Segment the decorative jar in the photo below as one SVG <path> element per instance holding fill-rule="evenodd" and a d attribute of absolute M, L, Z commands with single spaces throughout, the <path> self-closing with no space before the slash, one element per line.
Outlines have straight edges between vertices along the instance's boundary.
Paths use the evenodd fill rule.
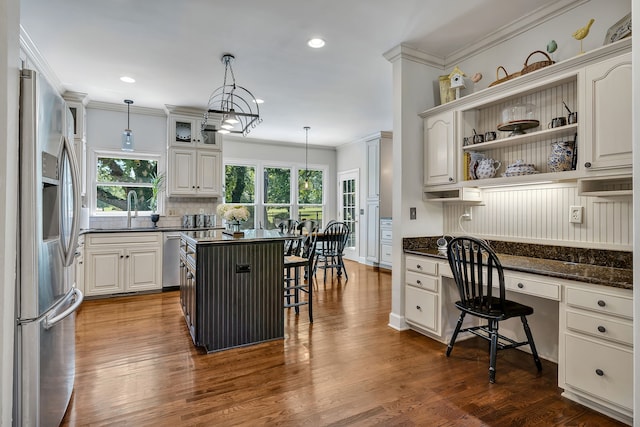
<path fill-rule="evenodd" d="M 575 145 L 575 141 L 560 141 L 550 144 L 552 145 L 552 149 L 548 159 L 548 166 L 549 172 L 559 172 L 572 170 Z"/>

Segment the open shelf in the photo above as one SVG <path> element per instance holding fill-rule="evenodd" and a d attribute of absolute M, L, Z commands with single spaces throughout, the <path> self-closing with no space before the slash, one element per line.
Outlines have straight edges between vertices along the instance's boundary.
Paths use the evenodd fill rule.
<path fill-rule="evenodd" d="M 520 145 L 533 142 L 539 142 L 555 138 L 559 139 L 575 135 L 577 133 L 578 125 L 577 123 L 575 124 L 571 124 L 560 127 L 531 132 L 520 135 L 499 139 L 492 141 L 469 145 L 461 147 L 463 151 L 484 151 L 499 148 L 503 148 Z"/>

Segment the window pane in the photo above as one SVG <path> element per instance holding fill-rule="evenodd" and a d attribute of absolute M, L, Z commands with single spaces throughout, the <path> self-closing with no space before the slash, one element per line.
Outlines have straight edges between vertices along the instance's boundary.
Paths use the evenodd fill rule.
<path fill-rule="evenodd" d="M 249 212 L 249 219 L 246 221 L 241 222 L 241 224 L 240 228 L 243 230 L 248 229 L 252 229 L 256 228 L 254 224 L 255 224 L 255 206 L 251 205 L 244 205 L 247 209 Z"/>
<path fill-rule="evenodd" d="M 320 170 L 298 170 L 298 203 L 303 204 L 323 204 L 323 172 Z M 309 183 L 309 188 L 305 188 L 305 182 L 307 179 Z"/>
<path fill-rule="evenodd" d="M 291 170 L 286 168 L 264 168 L 264 204 L 289 204 L 290 200 L 291 188 L 290 184 L 291 176 Z"/>
<path fill-rule="evenodd" d="M 281 221 L 291 218 L 290 206 L 264 206 L 264 214 L 265 222 L 264 229 L 273 229 L 277 228 Z"/>
<path fill-rule="evenodd" d="M 226 165 L 225 170 L 225 203 L 255 203 L 255 168 L 248 166 Z"/>
<path fill-rule="evenodd" d="M 130 191 L 135 191 L 137 198 L 137 207 L 133 202 L 133 197 L 131 209 L 141 211 L 151 211 L 150 201 L 152 194 L 152 188 L 148 187 L 143 188 L 139 187 L 109 186 L 111 185 L 97 185 L 97 200 L 96 211 L 101 212 L 127 212 L 127 196 Z"/>
<path fill-rule="evenodd" d="M 125 183 L 149 183 L 152 175 L 157 174 L 157 161 L 153 160 L 127 159 L 99 157 L 97 160 L 97 182 Z"/>
<path fill-rule="evenodd" d="M 320 205 L 302 205 L 298 207 L 298 218 L 300 221 L 309 220 L 313 220 L 318 221 L 320 228 L 322 225 L 323 211 L 323 207 Z"/>

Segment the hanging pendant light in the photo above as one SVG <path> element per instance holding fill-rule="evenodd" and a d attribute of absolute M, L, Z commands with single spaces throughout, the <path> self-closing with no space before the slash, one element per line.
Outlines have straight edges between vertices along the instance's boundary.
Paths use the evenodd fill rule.
<path fill-rule="evenodd" d="M 308 160 L 308 132 L 310 129 L 309 125 L 304 127 L 306 135 L 305 142 L 305 176 L 304 187 L 307 191 L 310 187 L 309 181 Z"/>
<path fill-rule="evenodd" d="M 235 58 L 232 54 L 226 53 L 222 56 L 221 61 L 225 67 L 223 85 L 217 88 L 210 96 L 202 124 L 202 128 L 206 127 L 208 121 L 211 121 L 215 118 L 220 120 L 218 125 L 216 131 L 222 134 L 232 133 L 246 135 L 250 132 L 250 128 L 255 128 L 262 120 L 259 113 L 259 102 L 250 91 L 243 87 L 236 85 L 235 76 L 231 64 Z M 215 115 L 210 120 L 210 113 Z"/>
<path fill-rule="evenodd" d="M 134 136 L 132 131 L 130 128 L 130 106 L 133 102 L 132 100 L 126 99 L 124 101 L 127 105 L 127 128 L 123 131 L 122 136 L 122 140 L 121 149 L 124 151 L 134 151 Z"/>

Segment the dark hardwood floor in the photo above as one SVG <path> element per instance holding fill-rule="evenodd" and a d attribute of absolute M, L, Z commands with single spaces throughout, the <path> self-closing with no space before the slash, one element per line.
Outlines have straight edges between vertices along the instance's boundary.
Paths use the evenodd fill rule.
<path fill-rule="evenodd" d="M 543 360 L 543 373 L 538 375 L 530 355 L 514 350 L 499 352 L 496 384 L 488 384 L 488 350 L 486 342 L 473 339 L 459 342 L 449 359 L 445 357 L 445 346 L 412 331 L 399 332 L 387 326 L 391 303 L 391 274 L 348 261 L 349 281 L 328 280 L 325 286 L 320 272 L 316 285 L 313 325 L 309 324 L 305 306 L 298 318 L 290 308 L 285 313 L 285 339 L 211 354 L 204 354 L 193 346 L 180 310 L 178 291 L 88 301 L 84 302 L 77 316 L 77 366 L 75 390 L 62 426 L 197 426 L 260 425 L 309 426 L 438 426 L 550 426 L 554 425 L 593 426 L 621 425 L 613 420 L 561 397 L 557 384 L 557 365 Z"/>

